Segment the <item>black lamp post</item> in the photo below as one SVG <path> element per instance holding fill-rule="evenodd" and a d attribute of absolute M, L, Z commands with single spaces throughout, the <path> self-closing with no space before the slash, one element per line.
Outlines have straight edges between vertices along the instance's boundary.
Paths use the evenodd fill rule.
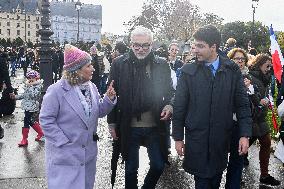
<path fill-rule="evenodd" d="M 53 74 L 52 70 L 51 53 L 51 45 L 52 45 L 51 41 L 50 36 L 53 35 L 53 31 L 50 29 L 51 25 L 50 18 L 50 4 L 49 0 L 43 0 L 41 1 L 42 5 L 41 12 L 42 17 L 41 22 L 41 28 L 38 32 L 40 36 L 40 41 L 39 46 L 40 46 L 39 50 L 40 70 L 41 77 L 44 81 L 43 85 L 43 94 L 45 93 L 47 89 L 52 83 Z"/>
<path fill-rule="evenodd" d="M 255 28 L 255 15 L 256 9 L 258 5 L 259 0 L 252 0 L 252 3 L 253 15 L 252 30 L 252 43 L 254 42 L 253 38 L 254 40 Z"/>
<path fill-rule="evenodd" d="M 77 44 L 79 41 L 79 21 L 80 11 L 82 7 L 82 2 L 81 4 L 80 0 L 78 0 L 75 4 L 75 9 L 77 10 L 78 16 L 78 25 L 77 40 Z"/>
<path fill-rule="evenodd" d="M 27 37 L 26 33 L 27 28 L 26 30 L 27 26 L 26 28 L 27 25 L 27 21 L 26 19 L 27 13 L 26 15 L 26 11 L 24 8 L 23 13 L 25 16 L 25 20 L 24 24 L 25 22 L 24 30 L 25 28 L 24 39 L 25 44 L 27 42 L 27 38 L 26 35 Z"/>

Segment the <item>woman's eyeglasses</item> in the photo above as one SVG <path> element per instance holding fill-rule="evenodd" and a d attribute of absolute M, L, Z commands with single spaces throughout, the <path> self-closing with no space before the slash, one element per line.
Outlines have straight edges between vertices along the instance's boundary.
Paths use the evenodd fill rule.
<path fill-rule="evenodd" d="M 235 61 L 242 62 L 244 62 L 246 61 L 246 58 L 242 57 L 237 57 L 232 59 Z"/>

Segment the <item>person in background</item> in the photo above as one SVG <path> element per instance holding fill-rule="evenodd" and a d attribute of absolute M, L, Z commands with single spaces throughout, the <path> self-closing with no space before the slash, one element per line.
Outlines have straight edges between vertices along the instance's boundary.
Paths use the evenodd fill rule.
<path fill-rule="evenodd" d="M 115 46 L 114 50 L 112 54 L 112 60 L 113 60 L 118 57 L 124 54 L 128 51 L 128 49 L 124 42 L 117 42 Z"/>
<path fill-rule="evenodd" d="M 192 63 L 190 62 L 195 61 L 196 57 L 195 52 L 194 54 L 195 47 L 193 43 L 192 43 L 190 47 L 190 51 L 189 52 L 185 52 L 185 54 L 183 56 L 183 61 L 186 65 L 186 63 Z"/>
<path fill-rule="evenodd" d="M 59 66 L 59 59 L 57 51 L 57 49 L 53 47 L 51 53 L 52 63 L 53 79 L 53 83 L 57 82 L 58 78 Z"/>
<path fill-rule="evenodd" d="M 17 100 L 22 100 L 21 102 L 21 106 L 24 111 L 25 116 L 24 117 L 24 125 L 22 128 L 22 139 L 18 145 L 19 147 L 23 147 L 28 145 L 28 136 L 30 128 L 31 127 L 37 132 L 37 136 L 34 141 L 40 141 L 42 140 L 44 135 L 40 126 L 37 120 L 38 116 L 40 103 L 39 102 L 41 96 L 41 92 L 43 84 L 43 80 L 40 80 L 40 76 L 38 72 L 33 70 L 32 70 L 28 72 L 27 72 L 26 76 L 27 80 L 25 84 L 24 90 L 23 94 L 16 95 L 13 97 Z"/>
<path fill-rule="evenodd" d="M 238 119 L 238 132 L 240 136 L 238 150 L 239 156 L 247 153 L 249 142 L 249 138 L 251 135 L 251 115 L 249 101 L 239 67 L 225 56 L 218 53 L 221 41 L 221 35 L 217 28 L 211 25 L 207 25 L 198 29 L 193 35 L 195 47 L 196 61 L 190 64 L 186 64 L 182 67 L 180 76 L 175 95 L 173 121 L 173 130 L 172 135 L 175 142 L 175 147 L 178 155 L 184 156 L 183 167 L 186 172 L 194 175 L 195 185 L 195 189 L 215 189 L 219 188 L 223 172 L 227 167 L 229 147 L 233 129 L 233 113 L 235 112 Z"/>
<path fill-rule="evenodd" d="M 234 48 L 236 48 L 236 43 L 237 43 L 236 39 L 232 38 L 228 38 L 226 42 L 225 47 L 224 53 L 227 55 L 229 51 L 233 49 Z"/>
<path fill-rule="evenodd" d="M 226 183 L 225 188 L 228 189 L 240 189 L 241 185 L 242 172 L 244 164 L 244 155 L 239 155 L 238 149 L 239 145 L 239 141 L 240 137 L 238 129 L 238 121 L 235 113 L 234 112 L 233 121 L 234 119 L 233 133 L 230 146 L 230 153 L 226 177 Z M 230 50 L 227 56 L 238 65 L 240 69 L 244 79 L 244 83 L 246 87 L 247 94 L 249 95 L 250 105 L 251 105 L 251 109 L 253 108 L 252 104 L 253 102 L 257 102 L 258 98 L 258 94 L 256 89 L 255 89 L 251 83 L 251 79 L 248 74 L 249 74 L 249 70 L 247 66 L 248 58 L 247 54 L 244 49 L 239 48 L 235 48 L 231 50 Z M 254 115 L 252 111 L 252 117 L 254 120 Z"/>
<path fill-rule="evenodd" d="M 2 95 L 0 101 L 0 119 L 3 116 L 10 115 L 15 111 L 16 105 L 16 100 L 11 98 L 10 93 L 10 92 L 6 86 L 5 82 L 4 84 L 3 82 L 2 89 Z M 17 89 L 13 89 L 13 93 L 17 95 Z"/>
<path fill-rule="evenodd" d="M 95 180 L 97 155 L 98 151 L 97 144 L 98 137 L 97 133 L 98 119 L 103 117 L 108 114 L 116 103 L 116 94 L 112 86 L 113 82 L 110 85 L 105 96 L 101 100 L 96 86 L 90 82 L 94 69 L 91 63 L 91 57 L 88 53 L 77 48 L 69 44 L 66 44 L 64 54 L 64 68 L 63 77 L 56 83 L 49 87 L 43 99 L 40 115 L 40 122 L 45 134 L 46 142 L 45 146 L 46 154 L 46 168 L 48 189 L 93 189 Z"/>
<path fill-rule="evenodd" d="M 260 171 L 261 172 L 260 177 L 260 183 L 261 183 L 273 186 L 277 186 L 281 184 L 281 182 L 270 175 L 268 170 L 270 154 L 271 143 L 271 139 L 269 126 L 266 120 L 266 115 L 267 117 L 269 102 L 270 104 L 269 97 L 269 86 L 271 79 L 271 73 L 272 61 L 270 56 L 266 54 L 258 54 L 252 62 L 251 66 L 249 68 L 249 74 L 251 78 L 251 82 L 258 90 L 260 94 L 259 99 L 255 105 L 255 106 L 259 112 L 257 118 L 253 122 L 253 134 L 250 140 L 250 146 L 257 140 L 259 141 L 260 147 L 259 155 Z"/>
<path fill-rule="evenodd" d="M 12 49 L 10 53 L 9 52 L 9 56 L 11 67 L 11 77 L 16 77 L 16 73 L 17 61 L 18 53 L 16 51 L 16 47 L 12 47 Z"/>
<path fill-rule="evenodd" d="M 102 94 L 101 91 L 101 79 L 103 75 L 105 69 L 103 60 L 104 56 L 101 54 L 100 53 L 95 45 L 94 45 L 90 48 L 90 52 L 92 59 L 92 63 L 94 70 L 93 76 L 91 80 L 97 87 L 99 91 L 100 94 Z"/>
<path fill-rule="evenodd" d="M 9 78 L 9 73 L 7 61 L 7 54 L 2 50 L 4 49 L 1 45 L 0 47 L 1 51 L 0 52 L 0 84 L 1 84 L 5 83 L 6 89 L 6 90 L 9 94 L 10 98 L 14 96 L 13 89 L 11 83 L 10 76 Z M 0 138 L 1 140 L 4 136 L 4 128 L 3 128 L 0 123 Z M 1 91 L 2 90 L 2 86 L 0 86 Z"/>
<path fill-rule="evenodd" d="M 177 81 L 177 70 L 183 66 L 183 62 L 177 58 L 177 55 L 179 51 L 179 47 L 177 43 L 171 43 L 168 48 L 168 54 L 169 54 L 168 58 L 168 62 L 170 66 L 171 70 L 171 76 L 174 89 L 176 89 Z"/>

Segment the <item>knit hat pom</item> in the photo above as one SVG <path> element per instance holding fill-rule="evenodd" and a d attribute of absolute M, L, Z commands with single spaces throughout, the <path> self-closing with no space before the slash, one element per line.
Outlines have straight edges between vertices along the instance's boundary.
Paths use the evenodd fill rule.
<path fill-rule="evenodd" d="M 68 44 L 65 45 L 64 56 L 64 69 L 71 72 L 75 71 L 79 69 L 91 61 L 91 57 L 87 52 L 83 51 L 72 45 Z"/>
<path fill-rule="evenodd" d="M 94 44 L 90 49 L 90 53 L 93 54 L 97 54 L 97 48 Z"/>

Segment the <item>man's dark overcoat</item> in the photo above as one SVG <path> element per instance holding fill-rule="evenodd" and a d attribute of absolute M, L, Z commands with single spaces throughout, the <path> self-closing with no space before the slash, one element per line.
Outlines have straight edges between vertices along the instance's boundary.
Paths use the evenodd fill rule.
<path fill-rule="evenodd" d="M 240 136 L 251 136 L 251 123 L 252 125 L 250 106 L 247 94 L 242 76 L 238 66 L 225 57 L 220 56 L 220 65 L 214 77 L 209 67 L 203 63 L 195 61 L 191 64 L 187 64 L 183 66 L 181 76 L 178 83 L 175 98 L 173 120 L 173 136 L 174 140 L 179 141 L 183 140 L 185 135 L 185 155 L 183 165 L 185 171 L 202 178 L 211 178 L 217 174 L 221 173 L 226 169 L 230 142 L 232 136 L 233 120 L 233 112 L 237 112 Z"/>
<path fill-rule="evenodd" d="M 132 116 L 129 104 L 131 103 L 129 99 L 123 98 L 128 92 L 129 94 L 128 87 L 132 81 L 130 75 L 132 73 L 130 69 L 133 63 L 129 53 L 127 53 L 117 58 L 116 58 L 112 64 L 111 68 L 109 81 L 114 80 L 114 88 L 117 94 L 118 102 L 116 106 L 108 116 L 108 123 L 112 123 L 116 124 L 116 130 L 119 136 L 120 144 L 120 152 L 122 155 L 123 159 L 127 159 L 127 151 L 129 142 L 128 138 L 129 138 L 130 125 Z M 164 107 L 172 103 L 173 94 L 174 90 L 173 91 L 172 85 L 169 65 L 165 59 L 160 58 L 154 55 L 151 64 L 151 68 L 150 72 L 152 85 L 154 87 L 145 90 L 152 90 L 152 100 L 153 104 L 151 110 L 158 128 L 160 136 L 160 143 L 164 158 L 167 159 L 167 135 L 166 122 L 160 120 L 161 116 L 160 115 Z"/>

